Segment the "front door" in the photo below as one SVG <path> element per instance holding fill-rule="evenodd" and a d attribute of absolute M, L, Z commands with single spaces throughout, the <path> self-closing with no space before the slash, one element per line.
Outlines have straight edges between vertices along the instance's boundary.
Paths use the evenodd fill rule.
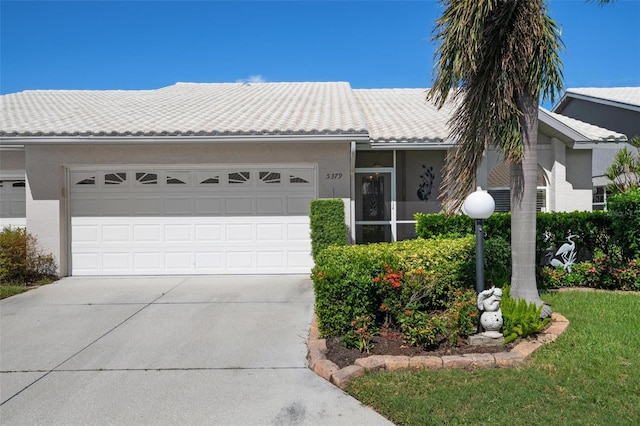
<path fill-rule="evenodd" d="M 360 171 L 355 174 L 356 183 L 355 187 L 356 191 L 356 243 L 369 243 L 395 240 L 392 229 L 393 218 L 392 193 L 392 180 L 393 176 L 391 171 L 383 171 L 374 170 L 370 171 Z"/>

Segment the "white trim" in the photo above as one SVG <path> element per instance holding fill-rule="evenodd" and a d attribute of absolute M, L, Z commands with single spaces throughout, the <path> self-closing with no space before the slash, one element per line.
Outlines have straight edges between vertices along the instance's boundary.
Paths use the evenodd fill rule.
<path fill-rule="evenodd" d="M 439 143 L 421 142 L 404 142 L 391 141 L 387 142 L 371 142 L 368 147 L 373 150 L 442 150 L 455 147 L 454 143 L 443 142 Z"/>
<path fill-rule="evenodd" d="M 71 199 L 69 187 L 71 189 L 71 169 L 68 167 L 64 167 L 65 173 L 64 201 L 65 205 L 65 215 L 66 237 L 66 245 L 65 249 L 66 255 L 66 260 L 67 267 L 65 275 L 68 276 L 72 274 L 72 243 L 73 239 L 72 230 Z"/>
<path fill-rule="evenodd" d="M 20 180 L 24 181 L 26 179 L 26 175 L 24 170 L 0 170 L 0 180 Z"/>
<path fill-rule="evenodd" d="M 236 143 L 290 143 L 313 142 L 325 142 L 329 143 L 340 142 L 345 143 L 353 140 L 364 141 L 370 140 L 368 134 L 317 134 L 311 135 L 303 134 L 281 135 L 270 135 L 240 135 L 180 136 L 74 136 L 0 136 L 0 145 L 21 143 L 25 145 L 40 144 L 158 144 L 169 143 L 223 143 L 227 142 Z"/>
<path fill-rule="evenodd" d="M 391 227 L 392 241 L 397 241 L 397 201 L 396 184 L 397 162 L 397 150 L 393 149 L 393 171 L 391 175 Z"/>
<path fill-rule="evenodd" d="M 565 105 L 571 100 L 571 98 L 604 105 L 609 106 L 625 109 L 633 111 L 640 112 L 640 105 L 629 104 L 624 102 L 617 101 L 611 100 L 596 96 L 576 93 L 571 91 L 569 88 L 565 93 L 562 98 L 558 103 L 552 110 L 552 112 L 556 112 L 557 109 L 564 109 Z"/>
<path fill-rule="evenodd" d="M 357 145 L 355 141 L 351 141 L 351 147 L 350 180 L 350 226 L 351 242 L 354 243 L 356 242 L 355 218 L 356 208 L 356 199 L 355 201 L 356 193 L 356 188 L 355 173 L 356 165 Z"/>
<path fill-rule="evenodd" d="M 191 170 L 210 169 L 214 170 L 219 169 L 225 170 L 239 168 L 266 168 L 280 168 L 289 169 L 306 168 L 315 167 L 317 172 L 317 164 L 308 162 L 294 163 L 268 163 L 264 164 L 260 163 L 201 163 L 193 164 L 189 163 L 155 164 L 142 163 L 130 164 L 106 164 L 84 165 L 66 164 L 63 166 L 76 171 L 138 171 L 138 169 L 150 170 L 160 170 L 183 171 L 186 169 Z"/>

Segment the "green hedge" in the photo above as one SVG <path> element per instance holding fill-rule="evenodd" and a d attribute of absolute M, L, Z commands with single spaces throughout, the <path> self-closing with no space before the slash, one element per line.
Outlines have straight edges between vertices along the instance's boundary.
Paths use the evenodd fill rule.
<path fill-rule="evenodd" d="M 569 212 L 537 213 L 537 232 L 536 243 L 539 259 L 544 256 L 544 252 L 553 247 L 559 247 L 566 241 L 566 237 L 571 234 L 579 235 L 575 242 L 578 249 L 578 261 L 590 259 L 595 251 L 608 245 L 613 232 L 612 221 L 613 215 L 600 211 L 592 212 Z M 418 213 L 414 216 L 417 222 L 416 228 L 418 236 L 424 238 L 431 238 L 439 236 L 453 237 L 474 234 L 473 221 L 467 215 L 457 215 L 449 216 L 442 214 L 428 214 Z M 510 245 L 511 233 L 511 213 L 497 213 L 485 220 L 484 227 L 487 238 L 501 238 Z"/>
<path fill-rule="evenodd" d="M 633 259 L 640 258 L 640 188 L 635 188 L 622 193 L 612 195 L 608 201 L 608 208 L 610 213 L 612 224 L 612 234 L 614 242 L 621 248 L 624 259 Z"/>
<path fill-rule="evenodd" d="M 311 202 L 310 209 L 310 220 L 312 251 L 312 255 L 314 260 L 320 252 L 331 245 L 346 245 L 347 241 L 347 227 L 345 222 L 344 207 L 344 202 L 340 199 L 316 199 Z"/>
<path fill-rule="evenodd" d="M 385 312 L 380 309 L 383 303 L 402 305 L 412 300 L 426 310 L 444 308 L 453 290 L 460 288 L 473 288 L 475 284 L 475 244 L 473 236 L 459 239 L 422 239 L 365 245 L 332 246 L 321 252 L 316 259 L 316 265 L 312 272 L 316 302 L 315 307 L 320 333 L 325 337 L 342 336 L 348 332 L 356 318 L 368 317 L 374 319 L 377 326 L 383 324 Z M 402 284 L 394 298 L 398 301 L 388 302 L 391 296 L 388 284 L 397 274 Z"/>

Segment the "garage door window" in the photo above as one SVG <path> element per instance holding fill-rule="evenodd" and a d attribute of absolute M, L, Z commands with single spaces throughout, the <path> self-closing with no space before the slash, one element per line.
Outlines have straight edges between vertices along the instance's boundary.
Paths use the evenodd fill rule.
<path fill-rule="evenodd" d="M 113 173 L 105 173 L 104 177 L 104 181 L 105 185 L 118 185 L 123 184 L 127 181 L 127 176 L 126 172 L 117 172 Z"/>
<path fill-rule="evenodd" d="M 136 181 L 138 184 L 147 185 L 157 185 L 158 181 L 158 176 L 156 173 L 136 172 Z"/>
<path fill-rule="evenodd" d="M 189 176 L 189 172 L 171 172 L 170 174 L 166 174 L 165 180 L 168 185 L 186 185 L 188 182 Z"/>
<path fill-rule="evenodd" d="M 250 172 L 246 171 L 242 171 L 238 172 L 232 172 L 228 174 L 228 183 L 233 184 L 244 184 L 249 182 L 250 180 Z"/>
<path fill-rule="evenodd" d="M 259 173 L 260 181 L 267 184 L 281 183 L 281 174 L 277 172 L 267 171 L 262 171 Z"/>

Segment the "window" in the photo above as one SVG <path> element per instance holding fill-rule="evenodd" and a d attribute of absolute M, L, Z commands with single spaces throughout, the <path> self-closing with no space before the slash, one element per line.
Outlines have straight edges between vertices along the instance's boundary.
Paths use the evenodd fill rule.
<path fill-rule="evenodd" d="M 232 172 L 228 173 L 228 183 L 233 184 L 244 184 L 249 182 L 250 178 L 250 172 L 248 171 L 243 171 L 239 172 Z"/>
<path fill-rule="evenodd" d="M 107 185 L 117 185 L 125 183 L 127 179 L 127 175 L 126 172 L 113 172 L 109 173 L 105 173 L 104 176 L 104 184 Z"/>
<path fill-rule="evenodd" d="M 593 210 L 606 210 L 607 197 L 609 194 L 605 186 L 594 187 L 594 190 L 592 202 L 592 206 Z"/>
<path fill-rule="evenodd" d="M 494 198 L 496 206 L 494 211 L 498 213 L 511 211 L 510 198 L 510 167 L 508 163 L 504 162 L 495 166 L 490 172 L 488 176 L 488 192 Z M 536 210 L 539 212 L 547 212 L 547 207 L 546 199 L 547 191 L 547 185 L 542 168 L 538 167 L 537 180 L 537 189 Z"/>
<path fill-rule="evenodd" d="M 260 181 L 269 184 L 277 183 L 281 183 L 281 173 L 277 172 L 269 171 L 260 171 L 259 174 Z"/>
<path fill-rule="evenodd" d="M 143 185 L 156 185 L 158 182 L 158 177 L 157 173 L 138 172 L 137 171 L 135 175 L 136 177 L 136 182 Z"/>
<path fill-rule="evenodd" d="M 183 171 L 177 171 L 173 172 L 169 172 L 165 174 L 165 181 L 167 185 L 186 185 L 189 180 L 189 172 Z"/>

